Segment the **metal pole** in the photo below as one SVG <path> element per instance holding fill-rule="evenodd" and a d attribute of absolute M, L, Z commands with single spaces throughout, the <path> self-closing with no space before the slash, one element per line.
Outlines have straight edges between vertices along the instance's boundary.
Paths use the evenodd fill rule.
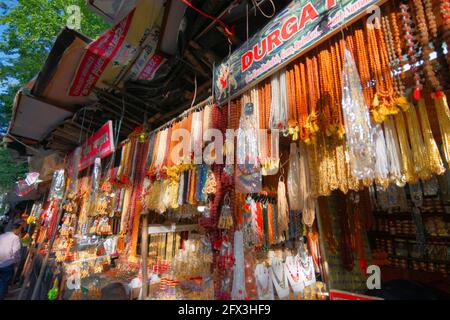
<path fill-rule="evenodd" d="M 141 241 L 141 257 L 142 279 L 142 287 L 140 300 L 145 300 L 148 295 L 148 274 L 147 270 L 148 266 L 148 212 L 144 212 L 142 215 Z"/>
<path fill-rule="evenodd" d="M 60 203 L 59 206 L 57 219 L 56 219 L 54 228 L 51 235 L 50 242 L 48 247 L 47 252 L 42 263 L 37 281 L 32 294 L 31 300 L 35 300 L 41 283 L 45 272 L 45 268 L 47 267 L 48 262 L 55 239 L 58 228 L 59 221 L 61 220 L 62 214 L 63 205 L 66 199 L 67 193 L 67 189 L 64 194 L 63 198 Z"/>

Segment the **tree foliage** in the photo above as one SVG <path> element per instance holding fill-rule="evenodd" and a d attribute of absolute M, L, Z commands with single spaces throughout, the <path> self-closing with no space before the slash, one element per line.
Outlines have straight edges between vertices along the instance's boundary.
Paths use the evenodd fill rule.
<path fill-rule="evenodd" d="M 65 26 L 69 17 L 67 9 L 70 5 L 78 5 L 81 10 L 81 32 L 89 37 L 94 38 L 109 27 L 100 17 L 94 14 L 86 7 L 85 0 L 24 0 L 6 1 L 0 1 L 0 25 L 5 25 L 4 30 L 0 29 L 0 57 L 5 56 L 0 61 L 0 87 L 5 92 L 1 94 L 0 103 L 3 115 L 1 124 L 6 126 L 10 115 L 12 102 L 15 94 L 20 86 L 29 81 L 39 72 L 57 36 Z"/>
<path fill-rule="evenodd" d="M 85 0 L 0 0 L 0 138 L 8 126 L 12 111 L 12 106 L 15 95 L 22 85 L 26 83 L 36 76 L 42 67 L 57 36 L 66 25 L 69 17 L 68 7 L 72 5 L 79 5 L 81 13 L 81 28 L 80 32 L 91 38 L 95 38 L 108 28 L 108 24 L 89 10 L 86 5 Z M 17 178 L 24 170 L 23 166 L 13 164 L 6 149 L 0 148 L 0 187 L 17 180 Z"/>
<path fill-rule="evenodd" d="M 18 163 L 12 160 L 8 149 L 0 145 L 0 193 L 6 192 L 11 188 L 12 184 L 23 177 L 27 170 L 27 167 L 25 163 Z"/>

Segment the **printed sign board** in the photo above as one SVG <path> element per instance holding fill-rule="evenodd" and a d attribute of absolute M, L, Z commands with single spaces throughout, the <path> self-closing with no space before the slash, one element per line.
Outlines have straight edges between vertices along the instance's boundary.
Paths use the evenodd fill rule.
<path fill-rule="evenodd" d="M 228 97 L 234 97 L 248 86 L 261 80 L 295 59 L 305 50 L 327 36 L 332 34 L 346 23 L 366 12 L 369 7 L 384 1 L 376 0 L 319 0 L 315 1 L 305 0 L 294 0 L 270 22 L 237 50 L 215 70 L 214 81 L 215 98 L 220 103 L 224 102 Z"/>
<path fill-rule="evenodd" d="M 96 157 L 103 158 L 113 153 L 115 149 L 114 145 L 113 128 L 112 121 L 109 121 L 104 125 L 86 141 L 86 143 L 82 146 L 81 155 L 79 166 L 79 170 L 82 170 L 94 163 Z"/>

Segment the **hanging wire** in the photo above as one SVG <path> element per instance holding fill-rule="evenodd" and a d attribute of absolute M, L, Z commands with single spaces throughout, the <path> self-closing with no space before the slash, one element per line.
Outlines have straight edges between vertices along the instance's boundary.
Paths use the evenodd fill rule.
<path fill-rule="evenodd" d="M 192 109 L 194 106 L 196 100 L 197 94 L 197 75 L 195 75 L 194 83 L 195 85 L 194 95 L 191 105 L 190 109 Z"/>
<path fill-rule="evenodd" d="M 79 138 L 78 144 L 81 144 L 81 140 L 84 126 L 84 122 L 85 118 L 86 108 L 83 108 L 83 115 L 81 127 Z"/>
<path fill-rule="evenodd" d="M 231 27 L 226 24 L 221 20 L 217 18 L 212 16 L 196 7 L 192 3 L 187 0 L 180 0 L 195 11 L 207 18 L 212 20 L 220 25 L 224 28 L 226 35 L 228 39 L 233 36 L 235 32 L 234 27 L 235 26 Z"/>
<path fill-rule="evenodd" d="M 274 0 L 269 0 L 270 4 L 271 2 L 272 8 L 273 10 L 271 15 L 266 14 L 262 9 L 260 6 L 261 3 L 267 1 L 265 0 L 252 0 L 252 2 L 254 5 L 258 10 L 265 18 L 270 19 L 274 17 L 276 13 L 276 7 L 273 1 Z"/>
<path fill-rule="evenodd" d="M 343 0 L 341 0 L 339 1 L 340 7 L 340 9 L 343 16 L 343 22 L 340 28 L 341 33 L 343 41 L 344 41 L 344 45 L 345 49 L 347 47 L 346 42 L 344 31 L 344 28 L 347 32 L 348 31 L 348 27 L 347 22 L 345 18 L 345 13 L 343 5 Z"/>

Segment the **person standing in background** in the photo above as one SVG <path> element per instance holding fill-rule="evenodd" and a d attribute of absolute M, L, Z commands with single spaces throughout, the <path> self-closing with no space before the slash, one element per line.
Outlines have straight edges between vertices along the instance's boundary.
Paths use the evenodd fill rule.
<path fill-rule="evenodd" d="M 0 235 L 0 300 L 4 299 L 8 291 L 8 287 L 14 274 L 15 263 L 19 262 L 20 256 L 21 246 L 20 237 L 22 230 L 22 225 L 19 221 L 13 225 L 12 231 L 4 233 Z"/>

